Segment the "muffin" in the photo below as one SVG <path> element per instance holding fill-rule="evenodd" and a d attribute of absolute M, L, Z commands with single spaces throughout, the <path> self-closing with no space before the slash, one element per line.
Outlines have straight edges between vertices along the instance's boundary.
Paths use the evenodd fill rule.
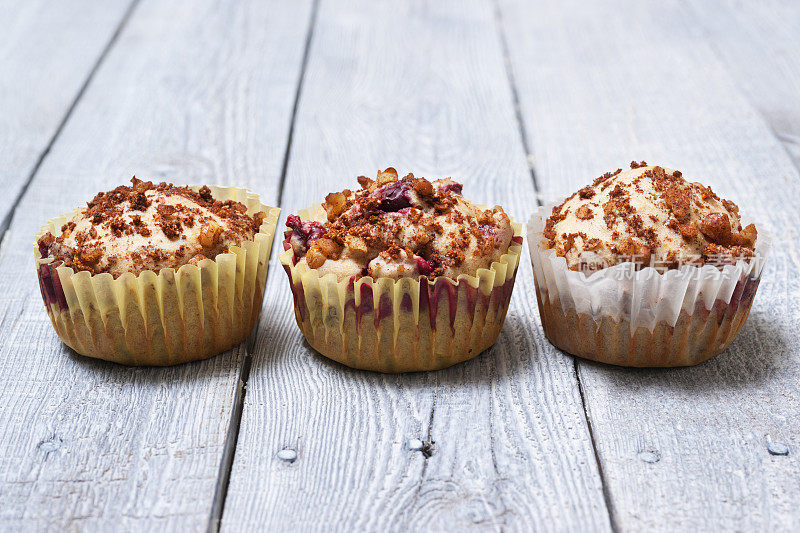
<path fill-rule="evenodd" d="M 547 205 L 532 216 L 528 226 L 529 245 L 542 324 L 547 338 L 561 350 L 587 359 L 624 366 L 666 367 L 698 364 L 723 351 L 733 341 L 747 319 L 770 246 L 770 238 L 757 224 L 743 222 L 737 205 L 716 195 L 709 187 L 687 181 L 679 171 L 633 162 L 629 170 L 605 174 L 556 205 Z"/>
<path fill-rule="evenodd" d="M 41 292 L 49 317 L 61 340 L 81 355 L 132 365 L 168 365 L 208 358 L 242 343 L 254 326 L 260 311 L 271 246 L 279 210 L 260 204 L 258 196 L 244 189 L 209 186 L 179 187 L 165 183 L 155 184 L 133 178 L 132 184 L 97 194 L 86 206 L 49 221 L 36 236 L 34 255 Z"/>
<path fill-rule="evenodd" d="M 375 180 L 359 176 L 360 189 L 327 194 L 324 203 L 288 217 L 281 261 L 290 281 L 297 324 L 311 346 L 321 354 L 351 367 L 384 372 L 422 371 L 443 368 L 471 358 L 493 345 L 501 330 L 508 307 L 521 250 L 521 224 L 515 224 L 500 207 L 488 208 L 476 205 L 463 198 L 461 185 L 449 179 L 431 181 L 409 174 L 401 179 L 392 167 L 378 173 Z"/>

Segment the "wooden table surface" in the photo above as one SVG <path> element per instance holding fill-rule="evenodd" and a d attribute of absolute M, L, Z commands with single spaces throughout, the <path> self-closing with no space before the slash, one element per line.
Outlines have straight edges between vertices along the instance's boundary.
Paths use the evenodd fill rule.
<path fill-rule="evenodd" d="M 297 1 L 139 0 L 0 0 L 0 526 L 1 530 L 435 530 L 714 531 L 721 530 L 796 531 L 800 525 L 800 230 L 800 3 L 709 0 L 587 2 L 576 0 Z M 248 186 L 287 215 L 388 165 L 428 177 L 451 176 L 464 183 L 467 197 L 503 207 L 521 221 L 541 202 L 558 197 L 634 159 L 677 168 L 740 204 L 744 213 L 770 227 L 776 239 L 749 321 L 728 351 L 699 367 L 662 370 L 623 369 L 580 361 L 553 348 L 542 335 L 529 261 L 523 260 L 503 333 L 494 347 L 472 361 L 433 374 L 385 375 L 349 370 L 312 352 L 294 323 L 289 286 L 274 254 L 260 321 L 249 343 L 207 361 L 168 368 L 130 368 L 80 357 L 60 343 L 43 308 L 32 263 L 32 236 L 45 221 L 136 175 L 151 179 Z"/>

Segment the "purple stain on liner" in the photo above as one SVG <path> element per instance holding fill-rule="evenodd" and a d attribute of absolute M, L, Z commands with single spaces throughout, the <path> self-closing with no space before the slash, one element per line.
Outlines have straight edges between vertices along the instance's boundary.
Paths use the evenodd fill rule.
<path fill-rule="evenodd" d="M 59 307 L 63 310 L 69 309 L 68 308 L 66 300 L 62 285 L 59 278 L 56 268 L 53 268 L 51 274 L 55 293 Z"/>
<path fill-rule="evenodd" d="M 411 297 L 409 293 L 404 293 L 400 303 L 400 308 L 401 310 L 409 313 L 413 311 L 413 303 Z"/>
<path fill-rule="evenodd" d="M 362 322 L 362 316 L 373 313 L 374 304 L 373 303 L 373 292 L 372 287 L 365 283 L 360 286 L 360 302 L 356 310 L 357 314 L 356 320 L 359 331 L 360 331 Z"/>

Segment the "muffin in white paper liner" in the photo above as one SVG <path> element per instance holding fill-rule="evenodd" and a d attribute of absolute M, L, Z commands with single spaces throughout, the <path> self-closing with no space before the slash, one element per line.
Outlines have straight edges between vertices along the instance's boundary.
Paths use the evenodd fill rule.
<path fill-rule="evenodd" d="M 662 272 L 651 266 L 637 270 L 634 262 L 622 263 L 588 274 L 568 269 L 565 258 L 544 247 L 546 240 L 543 235 L 546 222 L 558 201 L 540 207 L 530 218 L 527 229 L 529 251 L 533 267 L 540 313 L 545 334 L 555 346 L 576 356 L 617 365 L 651 367 L 686 366 L 700 363 L 721 352 L 733 341 L 747 318 L 771 244 L 771 238 L 762 226 L 756 225 L 758 232 L 754 258 L 720 268 L 710 265 L 700 267 L 687 265 Z"/>

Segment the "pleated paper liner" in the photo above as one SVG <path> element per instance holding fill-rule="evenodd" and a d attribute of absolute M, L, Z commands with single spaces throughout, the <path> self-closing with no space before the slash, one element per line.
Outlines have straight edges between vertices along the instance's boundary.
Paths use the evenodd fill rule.
<path fill-rule="evenodd" d="M 654 367 L 690 366 L 703 362 L 725 350 L 739 332 L 747 319 L 771 245 L 771 236 L 759 225 L 754 258 L 719 268 L 709 265 L 701 267 L 687 266 L 661 273 L 651 266 L 637 271 L 633 262 L 623 263 L 590 274 L 568 270 L 565 258 L 557 256 L 554 250 L 544 248 L 544 225 L 555 203 L 551 203 L 539 209 L 528 222 L 528 241 L 543 328 L 548 339 L 561 350 L 583 358 L 621 366 Z"/>
<path fill-rule="evenodd" d="M 457 279 L 446 277 L 395 280 L 369 277 L 339 282 L 332 273 L 320 278 L 319 272 L 295 261 L 294 254 L 286 241 L 280 259 L 290 280 L 297 324 L 311 346 L 324 356 L 354 368 L 390 373 L 436 370 L 473 358 L 494 344 L 501 330 L 508 307 L 522 248 L 521 244 L 513 241 L 507 253 L 487 269 L 479 269 L 475 276 L 459 275 Z M 325 221 L 325 211 L 316 203 L 312 208 L 298 212 L 301 219 Z M 521 241 L 522 224 L 512 222 L 515 236 Z"/>
<path fill-rule="evenodd" d="M 267 215 L 254 239 L 198 264 L 143 272 L 137 276 L 127 273 L 115 279 L 109 272 L 93 275 L 85 271 L 75 272 L 72 268 L 50 265 L 51 259 L 43 259 L 35 241 L 34 246 L 35 261 L 43 299 L 52 324 L 62 341 L 82 355 L 129 365 L 170 365 L 209 358 L 236 346 L 246 338 L 256 323 L 260 311 L 269 264 L 268 260 L 280 209 L 262 205 L 257 195 L 244 188 L 208 186 L 217 200 L 234 200 L 246 204 L 249 215 L 263 210 Z M 82 208 L 48 221 L 36 236 L 36 241 L 48 231 L 58 235 L 62 226 Z"/>

